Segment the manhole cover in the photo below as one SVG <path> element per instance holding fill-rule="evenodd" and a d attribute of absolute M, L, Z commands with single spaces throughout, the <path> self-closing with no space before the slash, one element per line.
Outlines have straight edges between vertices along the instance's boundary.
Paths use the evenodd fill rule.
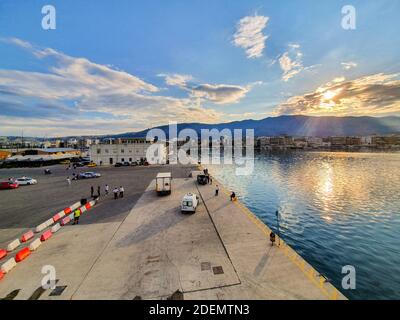
<path fill-rule="evenodd" d="M 56 286 L 56 288 L 51 292 L 49 296 L 60 296 L 67 287 L 68 286 Z"/>
<path fill-rule="evenodd" d="M 202 262 L 201 265 L 201 271 L 211 270 L 211 263 L 209 262 Z"/>
<path fill-rule="evenodd" d="M 216 275 L 220 274 L 224 274 L 224 272 L 222 266 L 215 266 L 217 267 L 213 267 L 213 273 Z"/>

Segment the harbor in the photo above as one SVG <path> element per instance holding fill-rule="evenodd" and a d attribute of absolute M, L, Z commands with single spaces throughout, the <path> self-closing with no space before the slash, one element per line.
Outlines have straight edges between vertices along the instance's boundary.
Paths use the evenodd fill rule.
<path fill-rule="evenodd" d="M 231 201 L 227 190 L 214 177 L 213 184 L 198 185 L 196 179 L 199 169 L 195 166 L 167 166 L 140 168 L 102 168 L 102 183 L 113 177 L 125 185 L 125 199 L 113 200 L 110 195 L 100 198 L 92 210 L 81 217 L 81 224 L 64 227 L 25 261 L 14 268 L 0 283 L 0 298 L 10 296 L 14 299 L 60 299 L 64 300 L 99 299 L 146 299 L 207 300 L 211 299 L 226 300 L 248 299 L 253 300 L 339 300 L 347 298 L 281 239 L 277 237 L 274 246 L 270 241 L 270 229 L 242 204 L 238 201 Z M 46 265 L 55 266 L 58 287 L 63 288 L 60 295 L 52 294 L 52 289 L 40 290 L 43 277 L 42 268 Z M 155 177 L 158 172 L 172 172 L 172 191 L 169 196 L 159 197 L 155 191 Z M 182 214 L 180 210 L 180 199 L 189 192 L 199 195 L 199 205 L 195 214 Z M 214 195 L 216 183 L 220 188 L 219 196 Z M 119 179 L 113 175 L 120 170 Z M 7 235 L 11 237 L 11 229 Z"/>

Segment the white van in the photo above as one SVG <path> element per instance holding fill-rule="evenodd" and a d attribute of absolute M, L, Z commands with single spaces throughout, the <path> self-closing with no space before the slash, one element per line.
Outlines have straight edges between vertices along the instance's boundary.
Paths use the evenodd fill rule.
<path fill-rule="evenodd" d="M 171 192 L 172 176 L 170 172 L 166 172 L 168 173 L 158 173 L 156 179 L 156 191 L 158 194 L 159 195 L 167 195 L 171 194 Z"/>
<path fill-rule="evenodd" d="M 189 213 L 195 213 L 198 205 L 198 197 L 196 194 L 188 193 L 183 198 L 181 204 L 181 212 L 184 213 L 188 212 Z"/>

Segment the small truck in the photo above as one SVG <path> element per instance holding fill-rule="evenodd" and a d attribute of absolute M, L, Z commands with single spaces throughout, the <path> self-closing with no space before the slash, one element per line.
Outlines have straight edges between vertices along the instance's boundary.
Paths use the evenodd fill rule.
<path fill-rule="evenodd" d="M 172 176 L 170 172 L 166 172 L 168 173 L 158 173 L 156 179 L 156 191 L 158 195 L 162 196 L 171 194 L 172 182 Z"/>

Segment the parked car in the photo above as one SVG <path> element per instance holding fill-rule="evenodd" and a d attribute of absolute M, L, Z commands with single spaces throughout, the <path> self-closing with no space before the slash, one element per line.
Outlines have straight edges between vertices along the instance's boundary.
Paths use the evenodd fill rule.
<path fill-rule="evenodd" d="M 86 165 L 81 162 L 77 162 L 73 164 L 75 165 L 74 166 L 78 167 L 82 167 Z"/>
<path fill-rule="evenodd" d="M 15 189 L 19 187 L 20 186 L 16 183 L 12 181 L 6 181 L 4 182 L 0 182 L 0 190 L 13 189 Z"/>
<path fill-rule="evenodd" d="M 198 176 L 197 174 L 197 180 L 198 184 L 203 185 L 204 185 L 208 184 L 208 180 L 209 181 L 207 176 L 203 174 L 199 174 Z"/>
<path fill-rule="evenodd" d="M 115 163 L 114 167 L 121 167 L 124 165 L 122 163 L 118 162 L 116 163 Z"/>
<path fill-rule="evenodd" d="M 22 177 L 21 178 L 13 179 L 15 180 L 13 181 L 19 185 L 32 185 L 37 184 L 37 180 L 29 177 Z"/>
<path fill-rule="evenodd" d="M 121 165 L 124 166 L 130 166 L 131 164 L 129 162 L 125 162 Z"/>
<path fill-rule="evenodd" d="M 87 165 L 89 167 L 97 167 L 97 164 L 92 162 Z"/>
<path fill-rule="evenodd" d="M 69 160 L 64 160 L 59 163 L 61 164 L 69 164 L 72 162 Z"/>
<path fill-rule="evenodd" d="M 183 197 L 181 204 L 181 212 L 184 213 L 195 213 L 198 205 L 198 197 L 196 194 L 188 193 Z"/>
<path fill-rule="evenodd" d="M 93 172 L 83 172 L 85 173 L 81 173 L 77 175 L 73 178 L 74 180 L 85 179 L 97 178 L 101 177 L 101 174 Z"/>

